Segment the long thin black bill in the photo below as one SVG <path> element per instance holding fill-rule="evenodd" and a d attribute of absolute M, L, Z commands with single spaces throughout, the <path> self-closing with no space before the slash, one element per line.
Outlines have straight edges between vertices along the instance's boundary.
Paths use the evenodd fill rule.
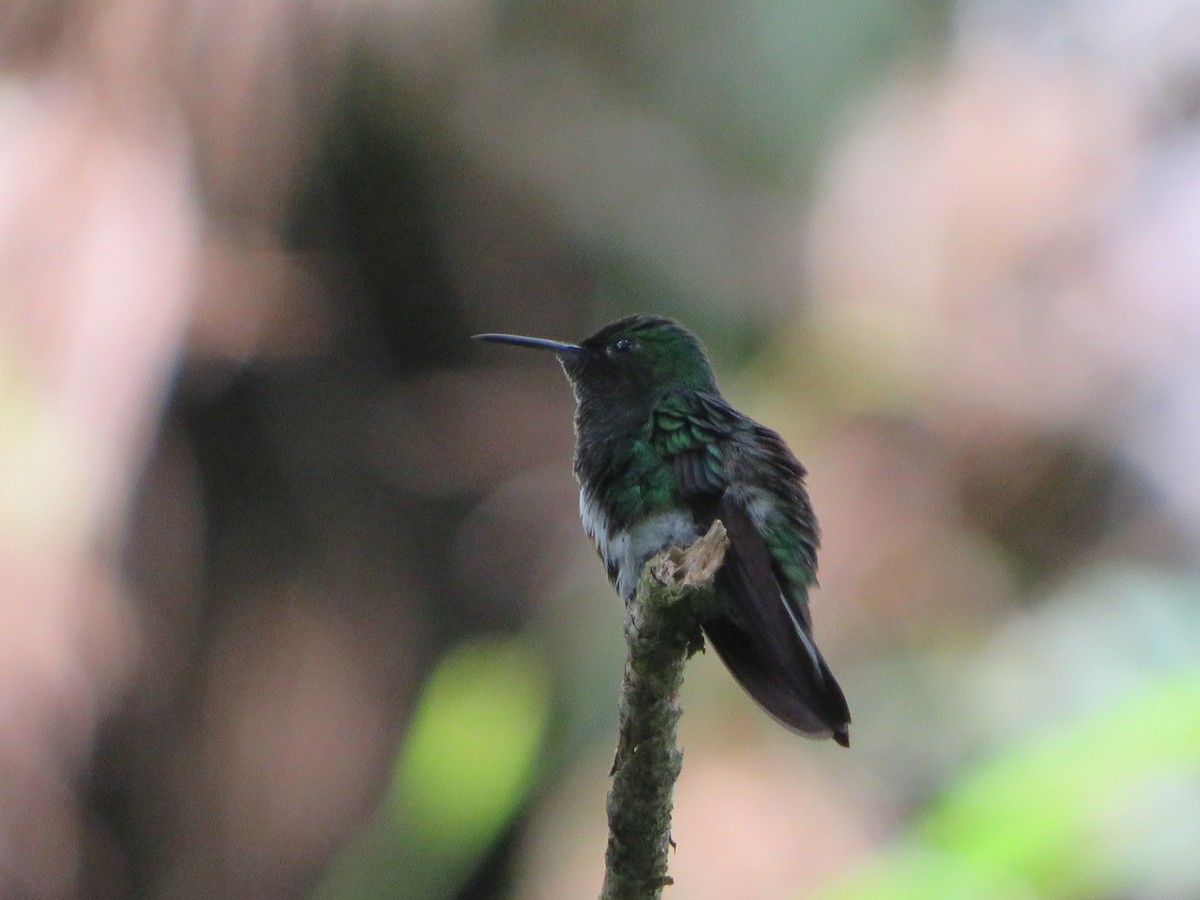
<path fill-rule="evenodd" d="M 552 351 L 559 354 L 573 354 L 579 352 L 581 348 L 578 345 L 539 338 L 516 335 L 502 334 L 489 334 L 474 335 L 472 339 L 483 341 L 508 344 Z"/>

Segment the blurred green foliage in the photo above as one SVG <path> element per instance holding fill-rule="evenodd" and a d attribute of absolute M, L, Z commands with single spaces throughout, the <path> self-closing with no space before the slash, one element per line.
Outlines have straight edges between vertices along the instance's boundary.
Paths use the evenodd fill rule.
<path fill-rule="evenodd" d="M 1151 871 L 1138 871 L 1140 853 L 1129 841 L 1154 841 L 1156 797 L 1168 797 L 1177 821 L 1191 821 L 1190 834 L 1178 849 L 1184 851 L 1200 837 L 1200 820 L 1193 814 L 1200 789 L 1200 666 L 1160 677 L 1096 713 L 1068 721 L 1047 734 L 1012 747 L 951 782 L 900 839 L 899 847 L 821 896 L 834 900 L 903 900 L 914 898 L 1020 897 L 1081 898 L 1104 896 L 1141 896 L 1147 885 L 1165 880 Z"/>
<path fill-rule="evenodd" d="M 386 799 L 373 821 L 327 876 L 317 895 L 330 898 L 421 898 L 452 895 L 471 874 L 471 869 L 510 824 L 532 784 L 549 713 L 551 691 L 546 663 L 521 640 L 495 637 L 462 645 L 445 656 L 429 679 L 398 758 Z"/>

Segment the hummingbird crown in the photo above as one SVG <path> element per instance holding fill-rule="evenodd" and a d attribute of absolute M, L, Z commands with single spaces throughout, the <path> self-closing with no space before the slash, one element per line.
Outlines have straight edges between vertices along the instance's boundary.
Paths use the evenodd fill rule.
<path fill-rule="evenodd" d="M 631 393 L 653 396 L 663 389 L 686 389 L 713 392 L 716 387 L 712 368 L 703 347 L 693 334 L 672 320 L 658 316 L 639 315 L 627 317 L 606 326 L 579 344 L 580 352 L 562 358 L 568 376 L 577 388 L 593 388 L 606 394 L 623 396 Z"/>

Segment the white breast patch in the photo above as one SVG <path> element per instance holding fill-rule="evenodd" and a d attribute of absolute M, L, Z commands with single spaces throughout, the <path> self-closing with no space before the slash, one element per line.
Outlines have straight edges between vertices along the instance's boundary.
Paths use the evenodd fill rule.
<path fill-rule="evenodd" d="M 691 513 L 680 511 L 667 512 L 645 518 L 627 529 L 612 532 L 605 511 L 581 489 L 580 496 L 580 514 L 585 532 L 592 538 L 609 571 L 616 571 L 616 587 L 619 594 L 626 602 L 632 599 L 644 563 L 652 556 L 667 546 L 687 547 L 700 535 Z"/>

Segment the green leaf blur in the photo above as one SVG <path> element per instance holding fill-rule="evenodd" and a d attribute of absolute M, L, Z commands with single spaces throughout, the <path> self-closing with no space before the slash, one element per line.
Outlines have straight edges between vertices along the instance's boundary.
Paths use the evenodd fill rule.
<path fill-rule="evenodd" d="M 459 648 L 442 661 L 426 688 L 398 766 L 392 788 L 393 810 L 410 824 L 413 837 L 435 846 L 453 841 L 477 851 L 501 829 L 527 790 L 546 720 L 549 698 L 546 674 L 538 658 L 518 641 L 490 640 Z"/>
<path fill-rule="evenodd" d="M 1159 805 L 1146 802 L 1160 796 L 1169 805 L 1184 807 L 1195 802 L 1200 776 L 1200 667 L 1162 677 L 1122 698 L 1095 715 L 1084 716 L 981 765 L 952 784 L 910 830 L 899 848 L 824 895 L 836 899 L 1026 896 L 1064 898 L 1120 895 L 1142 882 L 1138 856 L 1128 853 L 1127 838 L 1154 829 L 1155 821 L 1145 821 Z M 1193 812 L 1190 838 L 1182 835 L 1182 846 L 1194 841 L 1200 825 Z M 1153 856 L 1142 864 L 1156 865 Z"/>
<path fill-rule="evenodd" d="M 449 894 L 470 875 L 471 868 L 502 833 L 522 802 L 534 776 L 549 711 L 550 690 L 545 662 L 520 639 L 493 638 L 463 645 L 446 655 L 429 678 L 400 754 L 384 806 L 358 844 L 342 855 L 318 895 L 332 898 L 421 897 Z"/>

